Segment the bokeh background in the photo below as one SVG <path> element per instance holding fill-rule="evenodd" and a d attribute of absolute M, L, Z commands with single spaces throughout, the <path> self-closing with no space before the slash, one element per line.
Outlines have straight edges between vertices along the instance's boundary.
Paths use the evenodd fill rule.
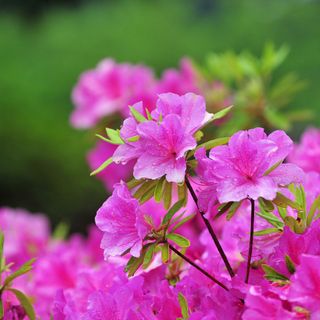
<path fill-rule="evenodd" d="M 201 63 L 209 52 L 241 51 L 245 49 L 259 55 L 266 42 L 271 41 L 277 46 L 287 44 L 292 51 L 279 72 L 294 71 L 309 84 L 295 99 L 291 107 L 297 109 L 309 108 L 315 112 L 311 121 L 292 128 L 290 134 L 296 138 L 307 125 L 320 126 L 320 92 L 319 88 L 320 74 L 320 30 L 319 25 L 320 1 L 302 0 L 152 0 L 112 0 L 106 1 L 90 0 L 0 0 L 0 201 L 1 206 L 23 207 L 35 212 L 42 212 L 49 215 L 54 225 L 61 221 L 69 223 L 73 231 L 84 231 L 87 224 L 92 223 L 96 210 L 107 195 L 101 183 L 89 176 L 89 170 L 85 160 L 85 153 L 95 142 L 94 132 L 77 131 L 69 126 L 69 116 L 72 110 L 70 93 L 81 72 L 96 65 L 103 57 L 112 57 L 119 61 L 146 63 L 159 73 L 165 68 L 177 66 L 181 56 L 188 56 Z"/>

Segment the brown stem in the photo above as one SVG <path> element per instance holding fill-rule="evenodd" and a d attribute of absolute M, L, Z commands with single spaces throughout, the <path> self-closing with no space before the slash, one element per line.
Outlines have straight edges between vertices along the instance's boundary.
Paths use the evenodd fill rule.
<path fill-rule="evenodd" d="M 186 175 L 185 180 L 188 190 L 189 190 L 194 201 L 203 220 L 213 240 L 220 255 L 223 260 L 226 267 L 231 277 L 235 277 L 235 274 L 222 247 L 210 223 L 204 215 L 206 215 L 199 208 L 198 203 L 198 199 L 191 185 L 189 180 Z"/>
<path fill-rule="evenodd" d="M 249 279 L 250 271 L 251 267 L 251 263 L 253 247 L 254 232 L 254 228 L 255 204 L 253 199 L 250 199 L 251 205 L 251 214 L 250 233 L 249 248 L 247 264 L 246 273 L 245 283 L 248 283 Z"/>
<path fill-rule="evenodd" d="M 207 272 L 186 256 L 183 254 L 170 244 L 169 243 L 169 248 L 176 254 L 191 265 L 207 277 L 221 287 L 227 291 L 229 291 L 229 289 L 222 283 Z"/>

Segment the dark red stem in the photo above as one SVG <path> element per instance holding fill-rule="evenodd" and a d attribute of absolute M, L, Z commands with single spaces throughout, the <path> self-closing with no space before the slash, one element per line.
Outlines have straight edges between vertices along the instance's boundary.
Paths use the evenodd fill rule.
<path fill-rule="evenodd" d="M 186 184 L 189 191 L 190 192 L 193 199 L 204 222 L 211 236 L 220 255 L 223 260 L 226 267 L 231 277 L 235 277 L 235 274 L 222 247 L 210 223 L 205 216 L 205 213 L 200 210 L 198 204 L 198 200 L 197 196 L 194 191 L 187 176 L 186 175 L 185 180 Z"/>
<path fill-rule="evenodd" d="M 251 263 L 253 248 L 254 230 L 254 228 L 255 204 L 253 199 L 250 199 L 251 205 L 251 214 L 250 233 L 249 248 L 247 264 L 246 273 L 245 283 L 248 283 L 249 279 L 250 271 L 251 267 Z"/>
<path fill-rule="evenodd" d="M 222 283 L 211 275 L 190 259 L 179 251 L 176 248 L 169 244 L 169 248 L 176 254 L 191 265 L 207 277 L 221 287 L 227 291 L 229 291 L 229 289 Z"/>

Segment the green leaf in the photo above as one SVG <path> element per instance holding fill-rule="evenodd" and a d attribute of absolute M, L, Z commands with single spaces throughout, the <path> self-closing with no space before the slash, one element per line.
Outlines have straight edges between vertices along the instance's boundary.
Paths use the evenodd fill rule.
<path fill-rule="evenodd" d="M 178 200 L 183 200 L 183 206 L 186 206 L 188 198 L 188 194 L 187 187 L 185 183 L 181 184 L 183 185 L 178 185 Z"/>
<path fill-rule="evenodd" d="M 206 150 L 210 150 L 215 147 L 226 144 L 229 141 L 230 137 L 220 137 L 222 138 L 218 138 L 211 140 L 210 140 L 204 143 L 199 145 L 196 149 L 202 148 L 202 147 L 206 149 Z"/>
<path fill-rule="evenodd" d="M 129 260 L 125 268 L 125 272 L 129 273 L 128 274 L 128 277 L 132 277 L 142 264 L 144 259 L 144 255 L 145 251 L 143 250 L 140 256 L 141 257 L 134 257 L 132 256 Z"/>
<path fill-rule="evenodd" d="M 272 213 L 267 211 L 264 211 L 263 208 L 259 208 L 261 209 L 261 212 L 257 212 L 256 214 L 261 217 L 267 221 L 272 225 L 277 228 L 282 228 L 283 226 L 283 222 L 276 216 Z"/>
<path fill-rule="evenodd" d="M 4 280 L 3 287 L 9 286 L 11 282 L 18 277 L 21 276 L 26 273 L 32 270 L 32 265 L 36 259 L 31 259 L 24 264 L 16 271 L 12 273 Z"/>
<path fill-rule="evenodd" d="M 312 204 L 307 217 L 307 227 L 308 225 L 309 227 L 312 222 L 314 216 L 317 210 L 320 209 L 320 194 L 314 201 Z"/>
<path fill-rule="evenodd" d="M 200 130 L 198 130 L 194 135 L 194 139 L 195 137 L 196 141 L 200 141 L 204 135 L 204 133 Z"/>
<path fill-rule="evenodd" d="M 148 120 L 139 112 L 131 106 L 129 106 L 130 111 L 132 115 L 137 121 L 138 122 L 144 122 Z"/>
<path fill-rule="evenodd" d="M 294 274 L 296 270 L 295 266 L 291 258 L 289 257 L 291 256 L 285 255 L 285 260 L 288 271 L 292 274 Z"/>
<path fill-rule="evenodd" d="M 4 245 L 4 235 L 0 230 L 0 276 L 4 266 L 4 255 L 3 251 Z"/>
<path fill-rule="evenodd" d="M 285 217 L 286 219 L 287 214 L 287 210 L 286 208 L 278 207 L 277 206 L 277 211 L 278 209 L 279 214 L 283 221 L 284 221 Z"/>
<path fill-rule="evenodd" d="M 162 261 L 163 263 L 167 263 L 169 259 L 169 245 L 168 243 L 164 243 L 161 247 L 161 253 Z"/>
<path fill-rule="evenodd" d="M 215 220 L 219 218 L 226 212 L 229 210 L 234 202 L 229 202 L 225 203 L 219 206 L 218 211 L 218 213 L 214 216 L 214 220 Z"/>
<path fill-rule="evenodd" d="M 119 144 L 103 136 L 99 134 L 95 134 L 95 136 L 102 140 L 111 144 L 118 145 L 119 145 Z"/>
<path fill-rule="evenodd" d="M 143 195 L 156 186 L 157 180 L 145 180 L 144 182 L 138 189 L 134 194 L 134 196 L 136 199 L 140 199 Z"/>
<path fill-rule="evenodd" d="M 138 135 L 134 135 L 136 136 L 133 136 L 129 138 L 125 139 L 129 142 L 135 142 L 139 140 L 140 138 L 140 136 Z"/>
<path fill-rule="evenodd" d="M 16 289 L 12 288 L 8 288 L 8 291 L 10 291 L 16 296 L 19 301 L 21 305 L 24 309 L 26 313 L 30 320 L 34 320 L 36 319 L 36 315 L 33 307 L 28 297 L 22 292 Z"/>
<path fill-rule="evenodd" d="M 164 207 L 167 211 L 169 209 L 171 205 L 172 195 L 172 183 L 169 182 L 165 180 L 163 191 L 163 199 Z"/>
<path fill-rule="evenodd" d="M 226 217 L 228 221 L 231 219 L 239 208 L 241 204 L 241 202 L 234 202 L 230 207 L 229 211 L 228 209 L 227 217 Z"/>
<path fill-rule="evenodd" d="M 163 188 L 164 183 L 165 179 L 163 176 L 162 178 L 158 180 L 157 184 L 154 191 L 154 195 L 155 201 L 159 203 L 162 200 Z"/>
<path fill-rule="evenodd" d="M 152 117 L 150 112 L 146 107 L 145 109 L 147 117 L 148 120 L 152 120 Z"/>
<path fill-rule="evenodd" d="M 260 231 L 255 231 L 254 234 L 256 236 L 261 236 L 270 234 L 274 233 L 278 233 L 282 231 L 281 230 L 277 228 L 266 228 L 268 229 L 258 230 Z"/>
<path fill-rule="evenodd" d="M 120 131 L 109 128 L 106 128 L 106 132 L 111 141 L 115 143 L 116 144 L 124 144 L 124 142 L 120 136 Z"/>
<path fill-rule="evenodd" d="M 90 177 L 91 176 L 95 175 L 99 173 L 109 166 L 113 161 L 112 157 L 109 158 L 98 167 L 97 169 L 90 173 Z"/>
<path fill-rule="evenodd" d="M 287 130 L 290 128 L 290 124 L 286 116 L 283 115 L 279 113 L 275 110 L 269 107 L 266 107 L 264 111 L 264 115 L 267 120 L 273 127 L 278 128 L 283 130 Z"/>
<path fill-rule="evenodd" d="M 279 281 L 287 281 L 289 280 L 286 276 L 279 273 L 273 268 L 268 265 L 264 264 L 262 264 L 262 269 L 264 270 L 265 274 L 265 276 L 264 276 L 266 279 L 274 282 Z"/>
<path fill-rule="evenodd" d="M 303 234 L 306 228 L 305 224 L 304 224 L 303 220 L 299 219 L 295 219 L 291 216 L 286 216 L 284 220 L 285 225 L 289 226 L 292 231 L 298 234 Z"/>
<path fill-rule="evenodd" d="M 56 227 L 53 232 L 53 237 L 54 239 L 58 239 L 65 240 L 68 235 L 70 228 L 70 227 L 67 223 L 63 222 L 60 222 Z"/>
<path fill-rule="evenodd" d="M 175 213 L 176 213 L 182 208 L 184 200 L 180 200 L 177 202 L 172 206 L 164 217 L 162 221 L 162 226 L 169 224 L 171 220 Z"/>
<path fill-rule="evenodd" d="M 145 254 L 142 267 L 144 268 L 142 269 L 147 269 L 151 263 L 154 255 L 154 251 L 156 246 L 155 244 L 151 244 L 147 249 Z"/>
<path fill-rule="evenodd" d="M 275 204 L 280 207 L 287 208 L 285 207 L 289 206 L 292 208 L 299 210 L 301 210 L 301 208 L 298 203 L 295 202 L 288 198 L 282 194 L 278 192 L 275 199 L 271 201 Z"/>
<path fill-rule="evenodd" d="M 189 319 L 189 310 L 187 301 L 185 297 L 182 293 L 179 292 L 178 296 L 179 304 L 181 308 L 181 313 L 184 320 L 187 319 Z"/>
<path fill-rule="evenodd" d="M 265 211 L 269 212 L 274 210 L 274 206 L 272 202 L 268 200 L 261 198 L 258 199 L 260 205 L 264 211 Z"/>
<path fill-rule="evenodd" d="M 226 108 L 225 108 L 214 114 L 213 119 L 213 120 L 217 120 L 222 118 L 226 116 L 231 110 L 233 107 L 234 106 L 230 106 Z"/>
<path fill-rule="evenodd" d="M 190 241 L 186 238 L 179 234 L 173 233 L 169 233 L 171 234 L 167 234 L 166 237 L 174 242 L 178 245 L 183 248 L 189 247 L 190 245 Z"/>
<path fill-rule="evenodd" d="M 153 185 L 140 199 L 140 204 L 143 204 L 153 197 L 155 188 L 155 185 Z"/>
<path fill-rule="evenodd" d="M 133 179 L 126 183 L 128 188 L 130 189 L 134 189 L 133 188 L 140 185 L 146 181 L 142 179 L 140 180 L 136 180 L 134 177 Z"/>
<path fill-rule="evenodd" d="M 173 225 L 175 226 L 171 228 L 171 232 L 175 231 L 177 229 L 181 226 L 186 223 L 192 219 L 196 216 L 196 214 L 192 214 L 190 215 L 189 215 L 181 220 L 175 225 Z"/>
<path fill-rule="evenodd" d="M 0 301 L 0 319 L 3 319 L 4 315 L 4 311 L 3 302 L 1 298 Z"/>
<path fill-rule="evenodd" d="M 266 176 L 276 169 L 278 167 L 280 166 L 278 165 L 281 165 L 283 161 L 281 161 L 283 160 L 279 161 L 272 166 L 267 170 L 266 171 L 264 174 L 264 176 Z"/>

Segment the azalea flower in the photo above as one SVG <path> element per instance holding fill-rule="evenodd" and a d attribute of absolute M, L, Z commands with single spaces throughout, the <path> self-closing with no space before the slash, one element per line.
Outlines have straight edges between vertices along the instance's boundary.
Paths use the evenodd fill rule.
<path fill-rule="evenodd" d="M 156 103 L 156 108 L 152 113 L 153 119 L 158 120 L 160 116 L 164 117 L 171 114 L 175 114 L 179 116 L 182 126 L 186 132 L 193 134 L 208 122 L 214 116 L 206 111 L 206 104 L 204 99 L 202 96 L 191 93 L 187 93 L 181 96 L 173 93 L 165 93 L 159 95 L 159 98 Z"/>
<path fill-rule="evenodd" d="M 87 71 L 82 74 L 72 93 L 72 98 L 73 102 L 76 107 L 71 116 L 71 122 L 74 127 L 79 128 L 89 128 L 96 125 L 102 119 L 106 116 L 118 112 L 127 115 L 128 111 L 127 108 L 128 104 L 142 100 L 146 102 L 149 107 L 153 106 L 153 101 L 155 81 L 152 71 L 147 67 L 140 65 L 133 65 L 125 63 L 121 64 L 117 64 L 113 59 L 106 59 L 98 64 L 96 69 Z"/>
<path fill-rule="evenodd" d="M 230 139 L 228 145 L 224 146 L 219 146 L 211 150 L 209 157 L 211 160 L 210 166 L 211 170 L 207 184 L 216 188 L 217 196 L 220 203 L 235 201 L 240 201 L 244 199 L 249 198 L 256 200 L 260 197 L 269 200 L 273 200 L 280 188 L 292 183 L 302 182 L 304 174 L 302 170 L 297 166 L 293 164 L 282 164 L 282 162 L 293 148 L 293 141 L 282 131 L 275 131 L 267 136 L 262 128 L 256 128 L 246 131 L 240 131 L 234 134 Z M 206 166 L 203 154 L 198 151 L 196 157 L 201 166 Z M 201 178 L 206 184 L 206 176 Z"/>
<path fill-rule="evenodd" d="M 172 69 L 168 69 L 164 71 L 161 77 L 156 86 L 156 92 L 160 93 L 171 92 L 181 95 L 186 94 L 184 93 L 190 92 L 199 93 L 198 82 L 198 76 L 196 71 L 191 62 L 188 58 L 183 58 L 180 62 L 180 70 Z"/>
<path fill-rule="evenodd" d="M 316 171 L 314 172 L 320 173 L 320 130 L 315 128 L 310 128 L 304 132 L 302 136 L 300 144 L 296 145 L 293 150 L 289 157 L 290 162 L 294 163 L 298 165 L 307 172 Z"/>
<path fill-rule="evenodd" d="M 134 177 L 137 179 L 145 178 L 150 179 L 157 179 L 165 175 L 168 182 L 173 182 L 180 183 L 184 181 L 186 166 L 185 154 L 196 147 L 196 141 L 193 134 L 205 124 L 208 122 L 212 115 L 206 112 L 204 99 L 200 96 L 190 93 L 182 96 L 174 94 L 164 94 L 160 95 L 156 105 L 156 109 L 152 112 L 153 119 L 139 123 L 132 117 L 126 118 L 120 131 L 120 136 L 126 142 L 118 147 L 113 155 L 113 160 L 117 163 L 121 163 L 126 164 L 129 160 L 137 159 L 133 172 Z M 142 102 L 134 105 L 135 109 L 142 112 L 143 108 Z M 130 141 L 131 137 L 138 137 L 138 141 Z"/>
<path fill-rule="evenodd" d="M 288 296 L 289 301 L 290 301 L 315 313 L 320 311 L 320 256 L 302 254 L 300 260 L 300 264 L 297 268 L 295 273 L 292 278 Z"/>
<path fill-rule="evenodd" d="M 105 258 L 112 256 L 119 256 L 127 250 L 129 249 L 132 256 L 139 257 L 144 237 L 148 234 L 148 226 L 144 220 L 143 214 L 140 210 L 138 201 L 132 197 L 124 182 L 122 182 L 114 186 L 114 190 L 112 196 L 107 199 L 97 213 L 95 220 L 98 227 L 103 233 L 103 237 L 101 243 L 101 247 L 104 251 Z"/>

